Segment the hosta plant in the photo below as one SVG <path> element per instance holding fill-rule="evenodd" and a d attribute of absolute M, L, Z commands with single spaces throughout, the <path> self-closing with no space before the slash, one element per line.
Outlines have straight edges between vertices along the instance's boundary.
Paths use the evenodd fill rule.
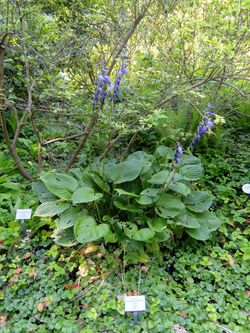
<path fill-rule="evenodd" d="M 124 161 L 120 162 L 113 160 L 93 163 L 84 170 L 74 169 L 67 174 L 52 172 L 43 174 L 38 182 L 33 184 L 34 191 L 38 194 L 41 204 L 36 210 L 35 215 L 39 217 L 50 217 L 55 219 L 56 226 L 54 237 L 56 243 L 65 246 L 103 240 L 107 243 L 119 243 L 124 245 L 127 249 L 143 259 L 144 254 L 143 249 L 145 244 L 154 248 L 161 242 L 165 242 L 176 235 L 180 236 L 184 233 L 198 240 L 207 240 L 212 232 L 220 226 L 220 221 L 213 212 L 209 211 L 213 200 L 211 194 L 197 189 L 196 182 L 203 176 L 203 169 L 199 159 L 191 155 L 182 155 L 177 164 L 172 161 L 176 158 L 173 151 L 167 147 L 159 146 L 153 156 L 141 151 L 130 154 Z"/>

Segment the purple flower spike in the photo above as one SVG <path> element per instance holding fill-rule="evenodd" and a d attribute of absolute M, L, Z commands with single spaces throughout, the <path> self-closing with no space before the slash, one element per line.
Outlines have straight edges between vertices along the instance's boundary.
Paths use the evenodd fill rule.
<path fill-rule="evenodd" d="M 193 150 L 195 145 L 199 142 L 202 137 L 206 134 L 208 130 L 213 128 L 214 127 L 214 123 L 212 121 L 210 117 L 213 116 L 213 117 L 217 115 L 209 111 L 206 111 L 206 109 L 202 112 L 204 116 L 205 116 L 203 120 L 199 125 L 197 133 L 195 137 L 192 141 L 190 147 L 191 150 Z M 215 107 L 215 106 L 209 103 L 208 107 L 211 109 L 214 109 Z"/>
<path fill-rule="evenodd" d="M 111 81 L 109 77 L 110 76 L 105 75 L 104 78 L 104 82 L 108 84 L 109 85 L 111 85 Z"/>
<path fill-rule="evenodd" d="M 201 127 L 200 127 L 198 132 L 200 136 L 202 136 L 206 134 L 207 130 L 206 125 L 203 123 Z"/>
<path fill-rule="evenodd" d="M 177 141 L 176 146 L 177 147 L 175 153 L 174 161 L 176 165 L 180 162 L 180 157 L 183 152 L 183 150 L 179 142 L 178 143 Z"/>
<path fill-rule="evenodd" d="M 214 125 L 210 119 L 209 118 L 205 118 L 204 122 L 206 126 L 210 129 L 214 126 Z"/>
<path fill-rule="evenodd" d="M 105 102 L 105 100 L 107 96 L 107 90 L 103 90 L 102 92 L 101 99 L 101 104 L 102 106 Z"/>
<path fill-rule="evenodd" d="M 128 70 L 126 68 L 122 68 L 121 70 L 122 74 L 128 74 Z"/>

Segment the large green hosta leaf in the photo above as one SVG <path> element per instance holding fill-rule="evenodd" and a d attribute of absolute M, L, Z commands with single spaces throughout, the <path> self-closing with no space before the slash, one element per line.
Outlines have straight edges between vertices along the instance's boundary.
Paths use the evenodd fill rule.
<path fill-rule="evenodd" d="M 183 154 L 180 162 L 180 166 L 189 165 L 199 164 L 199 165 L 201 164 L 200 159 L 196 157 L 191 155 L 187 155 Z"/>
<path fill-rule="evenodd" d="M 144 165 L 141 171 L 141 174 L 143 174 L 147 172 L 150 168 L 152 164 L 151 162 L 153 158 L 153 156 L 146 153 L 147 152 L 142 151 L 138 151 L 129 155 L 126 159 L 126 161 L 133 161 L 136 163 L 144 163 Z"/>
<path fill-rule="evenodd" d="M 186 210 L 184 211 L 178 215 L 177 215 L 176 219 L 177 225 L 181 225 L 187 228 L 200 228 L 200 225 L 195 215 L 190 212 Z"/>
<path fill-rule="evenodd" d="M 141 207 L 135 204 L 128 204 L 127 202 L 127 204 L 117 200 L 114 201 L 114 206 L 121 210 L 123 210 L 133 212 L 139 212 L 141 211 Z"/>
<path fill-rule="evenodd" d="M 76 244 L 75 236 L 73 230 L 73 228 L 68 228 L 66 229 L 55 229 L 55 230 L 52 237 L 54 238 L 56 244 L 63 246 L 68 247 L 72 246 Z"/>
<path fill-rule="evenodd" d="M 158 146 L 156 150 L 156 154 L 157 154 L 164 158 L 169 160 L 173 160 L 175 152 L 174 154 L 174 151 L 172 149 L 166 146 L 161 145 L 159 146 Z"/>
<path fill-rule="evenodd" d="M 55 201 L 59 198 L 52 193 L 51 193 L 45 185 L 40 179 L 39 181 L 35 182 L 33 182 L 32 187 L 33 191 L 37 196 L 38 194 L 39 200 L 41 203 Z"/>
<path fill-rule="evenodd" d="M 62 213 L 67 209 L 70 207 L 70 203 L 68 203 L 57 201 L 53 201 L 55 202 L 47 202 L 43 203 L 39 206 L 37 208 L 34 214 L 35 216 L 42 217 L 53 217 Z"/>
<path fill-rule="evenodd" d="M 158 198 L 158 196 L 157 196 L 160 190 L 158 189 L 150 188 L 146 188 L 148 189 L 143 190 L 140 194 L 139 198 L 135 200 L 140 204 L 143 205 L 148 205 L 154 203 Z"/>
<path fill-rule="evenodd" d="M 191 165 L 186 165 L 182 166 L 179 170 L 179 174 L 181 175 L 184 180 L 190 181 L 194 181 L 198 180 L 202 177 L 203 173 L 203 169 L 201 165 L 199 164 L 193 164 Z"/>
<path fill-rule="evenodd" d="M 56 223 L 57 224 L 57 228 L 61 229 L 65 229 L 74 226 L 74 225 L 81 216 L 87 215 L 87 213 L 88 213 L 86 209 L 82 209 L 81 207 L 69 207 L 67 210 L 62 213 Z"/>
<path fill-rule="evenodd" d="M 159 198 L 156 203 L 156 213 L 163 218 L 174 217 L 181 213 L 185 208 L 185 206 L 180 199 L 174 196 L 167 194 L 161 194 Z"/>
<path fill-rule="evenodd" d="M 124 228 L 124 232 L 126 235 L 128 237 L 133 240 L 140 241 L 146 241 L 154 237 L 155 233 L 154 231 L 148 228 L 144 228 L 138 229 L 137 225 L 136 225 L 132 223 L 126 223 L 126 227 Z"/>
<path fill-rule="evenodd" d="M 186 185 L 180 182 L 178 182 L 173 184 L 173 183 L 168 186 L 168 188 L 175 192 L 179 193 L 186 197 L 191 192 L 190 188 Z"/>
<path fill-rule="evenodd" d="M 140 196 L 132 192 L 129 192 L 119 188 L 116 188 L 115 191 L 118 192 L 119 195 L 125 195 L 125 196 L 138 198 Z"/>
<path fill-rule="evenodd" d="M 148 181 L 149 183 L 157 185 L 161 185 L 165 184 L 167 180 L 170 176 L 170 172 L 168 171 L 161 171 L 157 173 L 152 176 Z"/>
<path fill-rule="evenodd" d="M 147 262 L 148 260 L 149 259 L 144 250 L 144 245 L 142 242 L 136 241 L 130 239 L 126 239 L 126 240 L 122 242 L 122 247 L 124 248 L 125 252 L 125 259 L 127 263 L 132 264 Z"/>
<path fill-rule="evenodd" d="M 108 193 L 110 192 L 110 188 L 108 184 L 98 175 L 94 173 L 92 173 L 90 174 L 92 179 L 97 186 L 105 192 Z"/>
<path fill-rule="evenodd" d="M 82 216 L 75 224 L 74 229 L 74 233 L 76 238 L 79 243 L 86 243 L 98 240 L 99 239 L 107 234 L 109 230 L 109 226 L 106 224 L 101 224 L 97 225 L 94 219 L 90 216 Z"/>
<path fill-rule="evenodd" d="M 123 182 L 131 181 L 135 180 L 139 175 L 142 169 L 145 164 L 144 162 L 139 162 L 137 163 L 133 160 L 129 161 L 125 161 L 118 164 L 111 168 L 109 174 L 109 178 L 116 184 L 125 183 Z"/>
<path fill-rule="evenodd" d="M 67 175 L 60 173 L 48 173 L 40 177 L 41 179 L 49 190 L 50 191 L 55 195 L 60 198 L 66 200 L 70 200 L 72 194 L 76 189 L 78 187 L 78 183 L 76 179 L 68 175 Z"/>
<path fill-rule="evenodd" d="M 93 189 L 89 187 L 80 187 L 74 192 L 72 196 L 72 200 L 73 204 L 81 203 L 85 203 L 94 201 L 98 200 L 103 197 L 103 194 L 101 193 L 95 193 Z"/>
<path fill-rule="evenodd" d="M 210 237 L 210 233 L 213 231 L 217 230 L 221 224 L 221 220 L 212 212 L 204 212 L 206 213 L 194 214 L 196 218 L 200 225 L 200 228 L 196 228 L 194 229 L 190 228 L 185 230 L 191 237 L 196 239 L 199 240 L 206 240 Z"/>
<path fill-rule="evenodd" d="M 150 228 L 152 230 L 156 232 L 161 232 L 165 229 L 167 228 L 167 220 L 162 218 L 156 218 L 154 219 L 148 219 L 147 221 Z"/>
<path fill-rule="evenodd" d="M 200 191 L 196 191 L 191 193 L 190 193 L 185 200 L 185 204 L 188 209 L 194 212 L 204 212 L 208 210 L 211 206 L 213 201 L 213 197 L 206 192 Z"/>

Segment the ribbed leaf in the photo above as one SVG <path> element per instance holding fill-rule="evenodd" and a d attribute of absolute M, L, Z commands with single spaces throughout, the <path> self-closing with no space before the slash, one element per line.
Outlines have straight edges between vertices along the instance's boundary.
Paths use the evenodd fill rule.
<path fill-rule="evenodd" d="M 199 164 L 194 164 L 192 165 L 185 165 L 179 169 L 179 172 L 181 176 L 182 176 L 184 180 L 190 181 L 194 181 L 198 180 L 202 177 L 203 173 L 203 169 L 201 165 Z"/>
<path fill-rule="evenodd" d="M 107 234 L 109 230 L 109 226 L 107 224 L 103 224 L 97 225 L 96 224 L 95 220 L 90 216 L 84 216 L 77 221 L 74 227 L 74 233 L 76 238 L 79 243 L 86 243 L 98 240 L 99 238 L 103 237 Z"/>
<path fill-rule="evenodd" d="M 136 200 L 139 204 L 144 205 L 146 205 L 154 203 L 158 198 L 157 194 L 159 193 L 159 189 L 149 188 L 146 189 L 140 193 L 140 197 Z"/>
<path fill-rule="evenodd" d="M 186 185 L 180 182 L 172 184 L 169 185 L 169 189 L 170 189 L 175 192 L 178 193 L 182 194 L 183 196 L 187 196 L 191 191 L 189 187 Z"/>
<path fill-rule="evenodd" d="M 156 213 L 163 218 L 174 217 L 181 213 L 185 208 L 185 206 L 180 199 L 174 196 L 166 194 L 161 194 L 161 195 L 156 203 Z"/>
<path fill-rule="evenodd" d="M 101 198 L 102 198 L 103 194 L 99 193 L 95 193 L 93 189 L 89 187 L 80 187 L 74 192 L 72 196 L 72 200 L 73 204 L 81 203 L 85 203 L 95 201 Z"/>
<path fill-rule="evenodd" d="M 199 214 L 195 214 L 195 216 L 200 224 L 200 228 L 191 229 L 187 229 L 185 230 L 191 237 L 196 239 L 199 240 L 206 240 L 210 237 L 210 233 L 213 231 L 217 230 L 221 224 L 221 221 L 214 213 L 210 212 L 204 212 L 206 213 Z"/>
<path fill-rule="evenodd" d="M 118 209 L 132 212 L 139 212 L 141 211 L 141 207 L 137 205 L 133 204 L 126 204 L 116 200 L 115 202 L 114 200 L 114 204 Z"/>
<path fill-rule="evenodd" d="M 206 192 L 200 191 L 196 191 L 191 193 L 186 197 L 185 204 L 188 209 L 194 212 L 204 212 L 208 210 L 212 204 L 213 200 L 213 197 Z"/>
<path fill-rule="evenodd" d="M 125 161 L 118 164 L 117 164 L 109 169 L 108 168 L 109 174 L 108 173 L 109 178 L 114 182 L 112 183 L 118 184 L 126 182 L 135 180 L 140 174 L 143 168 L 146 164 L 146 162 L 142 161 L 136 161 L 132 159 L 132 160 Z"/>
<path fill-rule="evenodd" d="M 77 180 L 72 177 L 71 176 L 60 173 L 48 173 L 40 177 L 50 192 L 51 192 L 58 197 L 65 200 L 70 200 L 71 197 L 73 192 L 75 191 L 78 186 L 78 184 Z"/>
<path fill-rule="evenodd" d="M 73 232 L 73 228 L 68 228 L 63 230 L 61 229 L 56 229 L 54 232 L 53 236 L 52 236 L 57 244 L 62 246 L 69 247 L 75 245 L 76 243 L 75 237 Z"/>
<path fill-rule="evenodd" d="M 81 207 L 70 207 L 60 215 L 60 217 L 57 221 L 57 227 L 61 229 L 65 229 L 73 226 L 80 217 L 86 215 L 88 213 L 86 209 L 82 209 Z"/>
<path fill-rule="evenodd" d="M 170 174 L 169 171 L 161 171 L 157 173 L 152 176 L 148 181 L 149 183 L 157 185 L 161 185 L 166 183 L 167 179 L 168 179 Z"/>
<path fill-rule="evenodd" d="M 155 233 L 154 231 L 148 228 L 144 228 L 138 229 L 138 228 L 135 224 L 129 223 L 127 223 L 127 225 L 124 229 L 124 234 L 125 232 L 126 236 L 133 240 L 140 241 L 146 241 L 154 237 Z"/>
<path fill-rule="evenodd" d="M 64 212 L 64 211 L 70 207 L 70 203 L 68 203 L 57 201 L 53 201 L 55 202 L 47 202 L 43 203 L 39 206 L 37 208 L 34 214 L 35 216 L 44 217 L 52 217 L 58 215 L 59 215 Z"/>
<path fill-rule="evenodd" d="M 151 220 L 150 219 L 147 221 L 150 228 L 152 230 L 156 232 L 161 232 L 165 229 L 167 228 L 167 223 L 166 219 L 160 218 L 156 218 Z"/>
<path fill-rule="evenodd" d="M 178 215 L 176 218 L 177 225 L 181 225 L 187 228 L 200 228 L 200 225 L 197 219 L 194 214 L 185 210 L 185 211 Z"/>
<path fill-rule="evenodd" d="M 33 191 L 37 196 L 38 194 L 39 200 L 41 203 L 55 201 L 59 198 L 52 193 L 51 193 L 45 185 L 40 179 L 39 181 L 35 182 L 33 182 L 32 187 Z"/>

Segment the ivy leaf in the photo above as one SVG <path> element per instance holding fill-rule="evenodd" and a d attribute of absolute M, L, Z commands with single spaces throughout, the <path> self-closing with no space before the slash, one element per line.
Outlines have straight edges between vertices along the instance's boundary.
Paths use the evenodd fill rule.
<path fill-rule="evenodd" d="M 185 201 L 186 207 L 190 210 L 194 212 L 204 212 L 208 210 L 211 206 L 213 201 L 213 197 L 206 192 L 200 191 L 197 191 L 190 193 L 187 197 Z"/>

